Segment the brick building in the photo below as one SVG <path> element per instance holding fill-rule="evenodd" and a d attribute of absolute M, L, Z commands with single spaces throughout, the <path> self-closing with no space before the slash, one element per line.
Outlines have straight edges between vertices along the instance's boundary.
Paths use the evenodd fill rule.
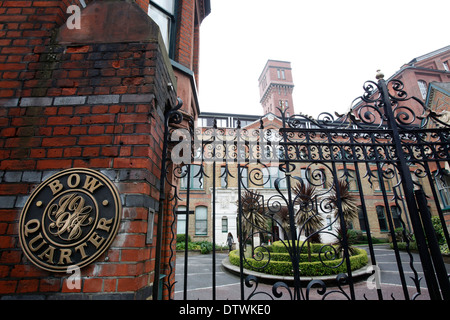
<path fill-rule="evenodd" d="M 422 103 L 426 103 L 428 87 L 432 82 L 438 82 L 445 83 L 450 82 L 450 71 L 449 67 L 450 63 L 450 46 L 445 47 L 415 58 L 402 66 L 399 70 L 389 77 L 388 81 L 395 79 L 400 80 L 404 85 L 402 89 L 406 91 L 409 96 L 413 96 L 419 98 Z M 409 106 L 414 114 L 414 115 L 419 116 L 425 111 L 419 103 L 415 103 L 411 102 Z M 417 118 L 414 118 L 415 123 L 419 124 L 421 120 Z M 353 107 L 356 108 L 360 108 L 360 104 Z M 394 90 L 391 89 L 390 93 L 394 94 Z M 405 121 L 411 121 L 412 117 Z"/>
<path fill-rule="evenodd" d="M 142 299 L 155 298 L 160 289 L 164 299 L 168 294 L 155 278 L 167 274 L 170 239 L 168 229 L 171 222 L 161 203 L 161 171 L 165 112 L 177 105 L 177 96 L 183 100 L 182 114 L 195 119 L 199 111 L 197 95 L 199 35 L 200 24 L 210 11 L 209 0 L 135 1 L 90 1 L 86 0 L 24 1 L 0 1 L 0 298 L 65 299 Z M 104 248 L 91 263 L 83 265 L 73 286 L 67 272 L 48 271 L 68 263 L 87 262 L 91 249 Z M 33 219 L 20 225 L 27 214 L 37 214 L 45 208 L 46 217 Z M 71 226 L 65 225 L 71 212 L 84 215 L 83 221 L 72 218 Z M 113 210 L 113 199 L 118 217 L 100 217 L 107 210 Z M 72 239 L 88 239 L 75 247 L 70 247 Z M 109 191 L 114 197 L 102 200 L 96 197 Z M 85 216 L 91 210 L 97 214 L 97 218 Z M 96 222 L 97 230 L 85 234 Z M 31 200 L 40 196 L 45 197 L 35 203 Z M 112 233 L 109 239 L 100 232 Z M 68 204 L 66 213 L 61 209 L 64 204 Z M 42 223 L 42 234 L 37 230 Z M 119 224 L 113 228 L 113 220 Z"/>
<path fill-rule="evenodd" d="M 443 124 L 450 124 L 450 82 L 443 83 L 441 82 L 431 82 L 428 86 L 427 98 L 425 103 L 427 107 L 438 115 L 439 115 L 438 120 L 442 123 L 429 123 L 428 126 L 433 128 L 440 127 L 444 127 Z M 450 231 L 450 174 L 442 176 L 440 179 L 435 179 L 438 192 L 439 201 L 445 217 L 447 228 Z M 450 173 L 450 166 L 448 162 L 445 165 L 445 169 L 447 173 Z"/>
<path fill-rule="evenodd" d="M 402 81 L 410 95 L 420 97 L 425 101 L 427 94 L 428 85 L 433 82 L 450 82 L 450 46 L 445 47 L 415 58 L 403 66 L 395 74 L 390 77 L 393 79 L 397 79 Z"/>

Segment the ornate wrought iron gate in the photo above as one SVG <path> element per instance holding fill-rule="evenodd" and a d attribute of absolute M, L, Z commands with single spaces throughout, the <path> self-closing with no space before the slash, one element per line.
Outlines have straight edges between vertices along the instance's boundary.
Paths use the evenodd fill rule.
<path fill-rule="evenodd" d="M 226 129 L 214 127 L 194 130 L 192 122 L 189 129 L 173 128 L 166 132 L 166 141 L 172 151 L 167 154 L 167 187 L 172 195 L 165 200 L 172 203 L 172 235 L 183 233 L 189 234 L 189 212 L 192 208 L 194 189 L 202 189 L 206 183 L 210 215 L 212 222 L 212 242 L 216 244 L 217 189 L 227 187 L 231 179 L 237 179 L 235 198 L 228 200 L 236 205 L 238 251 L 230 255 L 230 259 L 238 260 L 241 276 L 241 299 L 258 298 L 258 277 L 244 277 L 244 269 L 251 269 L 261 272 L 275 272 L 273 264 L 279 251 L 287 252 L 284 258 L 291 263 L 286 272 L 292 274 L 293 286 L 279 281 L 273 287 L 272 298 L 289 297 L 293 299 L 309 299 L 312 288 L 319 288 L 318 292 L 325 299 L 330 292 L 339 293 L 346 299 L 365 299 L 355 295 L 353 273 L 359 261 L 364 263 L 364 254 L 353 247 L 347 231 L 356 222 L 365 233 L 368 241 L 369 265 L 377 266 L 372 234 L 384 232 L 391 238 L 404 296 L 392 298 L 414 299 L 421 295 L 421 285 L 424 279 L 430 299 L 450 299 L 450 286 L 438 239 L 433 227 L 432 214 L 442 227 L 446 245 L 450 244 L 444 216 L 448 192 L 450 149 L 449 124 L 442 121 L 438 112 L 427 109 L 421 100 L 407 95 L 400 80 L 391 80 L 388 84 L 380 75 L 378 82 L 368 81 L 364 84 L 364 94 L 356 99 L 349 113 L 342 115 L 323 113 L 316 119 L 301 115 L 287 116 L 281 109 L 282 117 L 277 130 L 274 122 L 269 126 L 262 121 L 244 128 Z M 309 269 L 303 263 L 304 259 L 316 260 L 315 268 L 335 275 L 335 281 L 327 286 L 323 280 L 313 280 L 305 285 L 302 279 Z M 409 263 L 414 275 L 410 278 L 405 275 L 399 250 L 400 242 L 406 243 Z M 410 250 L 416 242 L 425 279 L 418 276 Z M 173 231 L 176 226 L 176 213 L 182 207 L 186 230 Z M 174 283 L 173 277 L 168 277 L 164 286 L 173 291 Z M 180 123 L 179 112 L 173 109 L 168 117 L 177 116 L 173 123 Z M 247 298 L 244 293 L 244 286 L 254 286 L 253 292 Z M 264 187 L 269 183 L 272 187 L 272 194 L 263 193 Z M 382 288 L 376 287 L 378 298 L 384 299 Z M 215 275 L 213 274 L 213 299 L 215 299 Z M 173 244 L 170 265 L 175 257 Z M 416 288 L 412 295 L 408 289 L 411 285 Z M 319 237 L 323 238 L 320 244 L 313 244 Z M 189 279 L 185 278 L 185 296 Z"/>

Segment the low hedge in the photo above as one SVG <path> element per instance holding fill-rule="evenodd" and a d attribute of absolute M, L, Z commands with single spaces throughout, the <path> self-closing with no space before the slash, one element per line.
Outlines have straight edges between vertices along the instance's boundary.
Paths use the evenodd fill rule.
<path fill-rule="evenodd" d="M 288 250 L 286 246 L 291 246 L 292 244 L 290 240 L 286 241 L 277 241 L 273 242 L 270 246 L 265 246 L 263 250 L 267 249 L 271 252 L 278 253 L 288 253 Z M 319 243 L 310 243 L 311 253 L 319 253 L 321 249 L 325 244 Z M 303 242 L 304 241 L 300 241 L 300 243 L 296 242 L 296 246 L 300 248 L 302 254 L 303 253 L 307 253 L 308 251 L 308 244 Z M 263 248 L 258 248 L 261 249 Z"/>
<path fill-rule="evenodd" d="M 255 253 L 256 258 L 246 258 L 244 264 L 244 268 L 258 272 L 282 276 L 293 276 L 292 264 L 290 260 L 289 254 L 275 252 L 279 250 L 283 251 L 279 245 L 272 246 L 267 247 L 270 252 L 270 260 L 268 263 L 268 253 L 262 254 Z M 299 267 L 301 276 L 320 276 L 338 274 L 347 272 L 347 267 L 345 261 L 341 258 L 333 260 L 327 260 L 322 253 L 323 262 L 319 260 L 319 253 L 311 254 L 313 262 L 308 262 L 308 254 L 301 253 Z M 356 248 L 357 254 L 350 256 L 351 269 L 354 270 L 360 269 L 368 263 L 368 256 L 366 251 L 362 249 Z M 239 266 L 239 250 L 230 251 L 229 260 L 232 265 Z M 319 251 L 323 244 L 314 244 L 315 250 Z"/>

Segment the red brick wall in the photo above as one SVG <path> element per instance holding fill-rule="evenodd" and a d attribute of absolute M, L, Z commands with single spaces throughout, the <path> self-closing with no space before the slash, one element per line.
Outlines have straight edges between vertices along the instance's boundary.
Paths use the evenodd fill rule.
<path fill-rule="evenodd" d="M 157 43 L 149 42 L 60 45 L 55 40 L 57 28 L 65 19 L 65 8 L 72 1 L 0 1 L 0 22 L 4 23 L 2 41 L 6 41 L 0 52 L 0 77 L 1 81 L 0 122 L 0 295 L 23 295 L 40 298 L 63 293 L 72 297 L 89 298 L 96 295 L 120 295 L 124 298 L 146 298 L 150 295 L 154 274 L 156 234 L 155 229 L 153 244 L 146 244 L 148 208 L 159 209 L 159 184 L 163 134 L 163 112 L 169 102 L 175 100 L 176 94 L 167 88 L 170 73 Z M 99 171 L 111 179 L 118 188 L 123 206 L 122 221 L 117 235 L 111 246 L 97 261 L 81 270 L 81 289 L 69 290 L 66 284 L 69 275 L 52 273 L 38 269 L 26 259 L 20 246 L 18 236 L 18 223 L 20 212 L 32 190 L 53 173 L 71 167 L 88 167 Z"/>
<path fill-rule="evenodd" d="M 135 0 L 138 5 L 146 12 L 148 11 L 149 0 Z"/>
<path fill-rule="evenodd" d="M 191 70 L 193 69 L 194 51 L 194 37 L 195 19 L 196 9 L 195 4 L 196 0 L 179 0 L 178 9 L 178 22 L 179 26 L 177 29 L 175 57 L 175 60 L 184 66 Z"/>

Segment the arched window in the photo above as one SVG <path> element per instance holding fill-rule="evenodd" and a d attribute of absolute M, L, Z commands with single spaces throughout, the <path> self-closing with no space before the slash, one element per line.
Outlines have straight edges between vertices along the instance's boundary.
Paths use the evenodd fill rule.
<path fill-rule="evenodd" d="M 423 99 L 426 99 L 427 93 L 427 83 L 423 80 L 418 80 L 418 85 Z"/>
<path fill-rule="evenodd" d="M 360 226 L 360 230 L 364 232 L 366 232 L 366 226 L 365 222 L 363 209 L 362 206 L 358 206 L 358 217 Z"/>
<path fill-rule="evenodd" d="M 384 232 L 388 231 L 388 227 L 385 214 L 385 210 L 384 206 L 376 206 L 376 210 L 378 218 L 379 225 L 380 227 L 380 231 Z"/>

